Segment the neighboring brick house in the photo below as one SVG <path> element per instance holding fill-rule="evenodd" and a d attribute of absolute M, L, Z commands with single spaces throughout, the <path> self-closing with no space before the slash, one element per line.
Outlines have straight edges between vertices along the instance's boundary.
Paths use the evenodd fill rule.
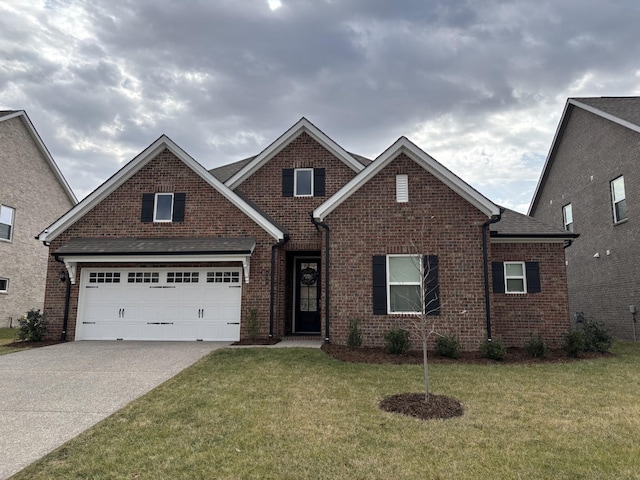
<path fill-rule="evenodd" d="M 164 135 L 40 235 L 51 251 L 45 311 L 53 322 L 50 335 L 73 339 L 236 340 L 247 337 L 249 324 L 255 317 L 262 336 L 309 336 L 345 344 L 350 320 L 360 319 L 366 345 L 382 345 L 384 333 L 393 327 L 410 327 L 413 312 L 420 309 L 420 268 L 427 274 L 427 299 L 440 331 L 457 334 L 466 350 L 474 350 L 489 335 L 503 337 L 508 345 L 520 345 L 537 332 L 556 345 L 569 324 L 564 266 L 564 244 L 576 236 L 495 205 L 405 138 L 399 139 L 374 161 L 349 153 L 303 118 L 257 156 L 208 171 Z M 68 294 L 59 278 L 63 266 L 70 277 Z"/>
<path fill-rule="evenodd" d="M 18 319 L 32 308 L 43 309 L 44 291 L 48 254 L 33 236 L 77 203 L 75 196 L 37 133 L 25 111 L 0 111 L 0 327 L 17 326 Z"/>
<path fill-rule="evenodd" d="M 579 233 L 580 237 L 566 252 L 570 312 L 583 312 L 587 319 L 605 322 L 616 338 L 633 340 L 633 317 L 630 309 L 640 308 L 640 194 L 640 97 L 603 97 L 599 98 L 569 98 L 567 102 L 528 213 L 542 222 Z"/>

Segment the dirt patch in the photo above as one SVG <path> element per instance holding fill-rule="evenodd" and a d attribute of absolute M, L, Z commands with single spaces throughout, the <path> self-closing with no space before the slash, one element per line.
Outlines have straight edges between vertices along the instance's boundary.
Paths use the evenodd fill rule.
<path fill-rule="evenodd" d="M 559 349 L 551 350 L 546 357 L 538 358 L 530 357 L 522 348 L 507 348 L 507 356 L 502 360 L 498 361 L 485 358 L 479 352 L 462 352 L 460 358 L 454 359 L 439 356 L 434 352 L 428 352 L 429 362 L 435 364 L 527 364 L 548 363 L 569 362 L 581 360 L 614 356 L 611 352 L 599 353 L 587 352 L 577 358 L 567 356 L 563 350 Z M 423 364 L 422 351 L 411 351 L 401 355 L 388 354 L 383 347 L 371 347 L 351 348 L 346 346 L 330 344 L 324 344 L 321 349 L 328 355 L 341 361 L 357 363 L 388 364 Z"/>
<path fill-rule="evenodd" d="M 464 409 L 461 403 L 454 398 L 440 395 L 430 394 L 428 403 L 426 402 L 424 393 L 404 393 L 387 397 L 382 400 L 379 405 L 382 410 L 393 413 L 399 413 L 425 420 L 430 419 L 445 419 L 457 417 L 463 415 Z"/>
<path fill-rule="evenodd" d="M 276 338 L 261 338 L 259 339 L 242 339 L 238 341 L 231 344 L 233 346 L 240 346 L 261 345 L 274 345 L 280 342 L 280 339 Z"/>

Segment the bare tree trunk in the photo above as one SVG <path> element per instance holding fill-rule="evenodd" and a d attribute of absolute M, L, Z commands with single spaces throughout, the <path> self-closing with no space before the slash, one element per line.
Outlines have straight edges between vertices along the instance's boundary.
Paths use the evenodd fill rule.
<path fill-rule="evenodd" d="M 429 401 L 429 379 L 427 349 L 427 343 L 428 337 L 423 334 L 423 366 L 424 370 L 425 390 L 425 402 L 428 403 Z"/>

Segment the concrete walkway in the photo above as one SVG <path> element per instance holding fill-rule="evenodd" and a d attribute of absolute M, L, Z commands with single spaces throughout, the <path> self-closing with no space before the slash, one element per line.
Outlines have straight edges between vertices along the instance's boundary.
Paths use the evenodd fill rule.
<path fill-rule="evenodd" d="M 178 373 L 215 349 L 230 345 L 226 342 L 86 342 L 67 343 L 0 356 L 0 480 L 7 478 Z"/>

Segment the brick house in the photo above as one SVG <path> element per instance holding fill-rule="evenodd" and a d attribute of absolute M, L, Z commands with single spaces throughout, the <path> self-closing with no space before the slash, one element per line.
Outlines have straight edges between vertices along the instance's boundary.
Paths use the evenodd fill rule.
<path fill-rule="evenodd" d="M 536 332 L 555 344 L 569 325 L 563 249 L 576 235 L 497 206 L 402 136 L 374 161 L 347 152 L 304 117 L 257 156 L 208 171 L 164 135 L 40 235 L 50 251 L 46 311 L 53 324 L 49 335 L 75 339 L 236 340 L 247 336 L 247 323 L 256 318 L 262 336 L 310 336 L 345 344 L 350 320 L 360 319 L 366 345 L 380 345 L 388 329 L 411 326 L 411 318 L 422 308 L 421 271 L 426 275 L 425 297 L 431 313 L 438 316 L 439 330 L 457 335 L 466 349 L 473 350 L 489 335 L 502 337 L 508 345 L 520 345 Z M 64 270 L 70 282 L 59 282 Z"/>
<path fill-rule="evenodd" d="M 78 202 L 24 110 L 14 111 L 0 111 L 0 327 L 17 326 L 18 319 L 32 308 L 43 309 L 48 254 L 33 236 Z"/>
<path fill-rule="evenodd" d="M 633 319 L 630 307 L 640 308 L 640 248 L 637 241 L 640 236 L 640 197 L 637 192 L 640 185 L 640 169 L 638 162 L 640 151 L 640 97 L 603 97 L 599 98 L 568 98 L 529 210 L 530 215 L 548 224 L 581 234 L 566 254 L 570 312 L 583 312 L 586 318 L 604 322 L 616 338 L 633 340 Z"/>

